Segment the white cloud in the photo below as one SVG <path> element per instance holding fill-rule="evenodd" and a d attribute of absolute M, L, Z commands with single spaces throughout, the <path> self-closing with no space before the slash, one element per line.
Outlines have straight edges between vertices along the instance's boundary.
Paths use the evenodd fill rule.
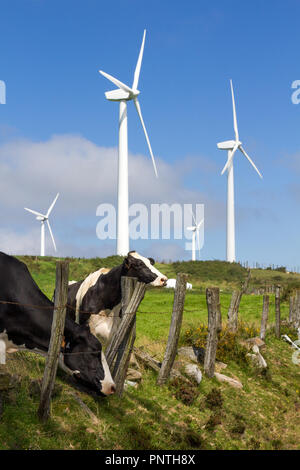
<path fill-rule="evenodd" d="M 0 148 L 0 183 L 1 191 L 0 208 L 2 215 L 2 222 L 0 226 L 0 249 L 12 253 L 35 254 L 39 252 L 40 236 L 39 225 L 34 216 L 23 210 L 25 206 L 43 213 L 47 210 L 56 193 L 61 192 L 52 214 L 51 223 L 60 256 L 102 256 L 102 252 L 106 254 L 112 254 L 115 246 L 113 242 L 103 243 L 96 238 L 96 226 L 99 219 L 95 216 L 97 206 L 104 202 L 115 203 L 117 192 L 117 149 L 100 147 L 83 137 L 75 135 L 56 135 L 43 142 L 37 142 L 21 139 L 6 142 Z M 129 173 L 130 203 L 137 202 L 146 204 L 155 203 L 205 203 L 205 227 L 220 227 L 224 222 L 225 207 L 223 203 L 200 192 L 186 189 L 183 178 L 194 169 L 199 170 L 199 163 L 202 163 L 202 178 L 213 171 L 213 165 L 203 157 L 189 157 L 173 167 L 159 158 L 157 162 L 159 178 L 155 178 L 150 157 L 129 154 Z M 182 249 L 168 247 L 168 253 L 176 258 L 182 253 Z M 54 253 L 49 240 L 49 235 L 46 228 L 47 251 L 50 255 Z"/>

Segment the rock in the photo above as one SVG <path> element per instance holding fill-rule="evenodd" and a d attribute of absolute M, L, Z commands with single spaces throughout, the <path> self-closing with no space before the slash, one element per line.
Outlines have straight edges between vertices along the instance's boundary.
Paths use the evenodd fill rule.
<path fill-rule="evenodd" d="M 202 364 L 204 364 L 205 353 L 205 349 L 201 347 L 196 348 L 198 347 L 193 346 L 193 350 L 198 362 Z"/>
<path fill-rule="evenodd" d="M 128 368 L 127 374 L 126 377 L 127 380 L 135 382 L 140 382 L 142 378 L 142 373 L 132 368 Z"/>
<path fill-rule="evenodd" d="M 197 362 L 197 358 L 192 347 L 181 347 L 178 351 L 178 355 L 193 361 L 196 362 Z"/>
<path fill-rule="evenodd" d="M 188 347 L 181 347 L 178 351 L 178 355 L 185 358 L 190 360 L 194 362 L 198 362 L 198 359 L 197 354 L 202 354 L 198 352 L 199 349 L 203 349 L 202 348 Z"/>
<path fill-rule="evenodd" d="M 189 377 L 195 380 L 197 383 L 198 384 L 201 382 L 202 378 L 202 373 L 198 366 L 195 364 L 186 364 L 185 368 L 184 369 L 185 372 L 188 376 Z"/>
<path fill-rule="evenodd" d="M 254 345 L 252 349 L 252 350 L 254 353 L 255 354 L 248 353 L 247 356 L 248 357 L 250 358 L 254 365 L 255 365 L 261 369 L 265 369 L 267 368 L 267 364 L 265 360 L 261 354 L 258 346 L 256 345 Z"/>
<path fill-rule="evenodd" d="M 253 346 L 258 346 L 256 347 L 261 348 L 265 346 L 265 342 L 258 337 L 253 337 L 255 338 L 250 338 L 246 340 L 241 340 L 240 343 L 242 346 L 246 347 L 249 351 L 253 349 Z"/>
<path fill-rule="evenodd" d="M 237 380 L 222 374 L 217 372 L 216 371 L 214 377 L 220 382 L 222 382 L 227 383 L 235 388 L 242 389 L 243 387 L 243 386 L 241 382 Z"/>
<path fill-rule="evenodd" d="M 133 382 L 128 380 L 125 380 L 124 384 L 124 388 L 125 390 L 131 387 L 136 388 L 138 387 L 138 383 L 137 382 Z"/>
<path fill-rule="evenodd" d="M 219 372 L 224 369 L 227 368 L 227 364 L 226 364 L 222 362 L 217 361 L 216 360 L 215 367 L 216 372 Z"/>
<path fill-rule="evenodd" d="M 130 358 L 129 367 L 137 370 L 140 370 L 140 366 L 138 362 L 134 353 L 133 351 Z"/>

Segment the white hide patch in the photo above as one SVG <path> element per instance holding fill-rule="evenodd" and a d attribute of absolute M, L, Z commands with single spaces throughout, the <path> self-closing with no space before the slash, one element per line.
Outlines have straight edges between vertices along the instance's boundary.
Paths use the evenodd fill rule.
<path fill-rule="evenodd" d="M 151 272 L 157 275 L 157 278 L 149 284 L 155 286 L 160 286 L 162 285 L 162 281 L 167 281 L 167 277 L 160 272 L 153 266 L 148 258 L 142 256 L 136 252 L 131 252 L 130 255 L 137 259 L 138 259 L 144 262 L 145 265 L 149 268 Z"/>
<path fill-rule="evenodd" d="M 101 392 L 106 395 L 109 395 L 114 393 L 115 389 L 115 384 L 112 378 L 111 373 L 108 366 L 104 353 L 102 352 L 101 354 L 103 370 L 104 370 L 104 378 L 101 382 L 100 380 L 101 386 Z"/>
<path fill-rule="evenodd" d="M 90 274 L 85 279 L 81 284 L 76 295 L 76 322 L 79 323 L 79 311 L 83 298 L 87 292 L 89 288 L 90 288 L 95 285 L 101 275 L 106 273 L 110 270 L 106 268 L 102 268 L 97 271 Z"/>
<path fill-rule="evenodd" d="M 100 342 L 106 344 L 109 338 L 113 327 L 115 323 L 119 324 L 121 322 L 121 318 L 119 316 L 120 311 L 121 307 L 121 303 L 117 304 L 112 310 L 106 309 L 107 310 L 102 310 L 96 315 L 91 315 L 89 322 L 89 326 L 92 334 L 98 338 Z"/>

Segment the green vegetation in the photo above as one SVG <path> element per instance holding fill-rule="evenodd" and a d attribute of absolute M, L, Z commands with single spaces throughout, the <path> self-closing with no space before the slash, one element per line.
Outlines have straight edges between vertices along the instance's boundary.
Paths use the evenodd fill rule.
<path fill-rule="evenodd" d="M 228 343 L 220 341 L 222 358 L 228 367 L 221 372 L 242 382 L 244 388 L 240 390 L 204 377 L 199 386 L 188 387 L 178 380 L 171 381 L 164 387 L 156 387 L 156 373 L 143 369 L 143 381 L 137 389 L 129 388 L 121 400 L 117 397 L 96 399 L 71 387 L 63 373 L 59 371 L 57 381 L 59 387 L 52 401 L 52 417 L 47 424 L 38 423 L 37 414 L 39 395 L 32 391 L 32 381 L 43 377 L 44 359 L 32 353 L 20 352 L 9 355 L 7 369 L 21 379 L 16 388 L 9 391 L 5 397 L 4 410 L 0 423 L 0 449 L 220 449 L 300 449 L 300 366 L 291 361 L 293 349 L 284 341 L 276 339 L 272 327 L 268 330 L 265 348 L 261 351 L 268 364 L 267 372 L 262 373 L 246 361 L 244 351 L 235 348 L 237 339 L 252 337 L 260 326 L 262 306 L 262 296 L 244 295 L 240 307 L 240 317 L 242 322 L 238 336 Z M 178 271 L 187 271 L 195 289 L 187 291 L 180 345 L 204 345 L 207 321 L 207 313 L 204 286 L 215 285 L 221 287 L 221 308 L 224 328 L 230 299 L 230 291 L 241 284 L 241 276 L 246 277 L 246 270 L 240 266 L 217 261 L 208 262 L 161 264 L 157 268 L 170 277 L 175 277 Z M 137 314 L 137 344 L 159 360 L 162 360 L 168 335 L 174 294 L 173 290 L 149 288 Z M 55 283 L 55 258 L 20 257 L 27 265 L 38 285 L 51 298 Z M 300 275 L 268 270 L 252 270 L 251 286 L 279 283 L 286 289 L 300 286 Z M 121 257 L 112 257 L 104 259 L 70 259 L 70 279 L 80 279 L 100 267 L 109 267 L 119 264 Z M 94 424 L 74 398 L 73 393 L 77 393 L 99 419 L 99 424 Z M 270 295 L 270 323 L 274 323 L 274 297 Z M 282 317 L 286 318 L 288 314 L 288 303 L 282 303 Z M 295 333 L 284 326 L 283 331 L 295 339 Z"/>

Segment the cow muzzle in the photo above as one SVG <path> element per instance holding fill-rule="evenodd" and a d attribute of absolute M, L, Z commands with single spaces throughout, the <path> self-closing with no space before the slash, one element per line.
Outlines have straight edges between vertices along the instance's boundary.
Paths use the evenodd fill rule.
<path fill-rule="evenodd" d="M 114 383 L 106 383 L 102 384 L 101 393 L 107 396 L 112 395 L 116 392 L 116 387 Z"/>
<path fill-rule="evenodd" d="M 166 286 L 168 278 L 164 276 L 165 277 L 162 277 L 158 276 L 152 283 L 151 281 L 151 285 L 158 287 L 162 287 Z"/>

